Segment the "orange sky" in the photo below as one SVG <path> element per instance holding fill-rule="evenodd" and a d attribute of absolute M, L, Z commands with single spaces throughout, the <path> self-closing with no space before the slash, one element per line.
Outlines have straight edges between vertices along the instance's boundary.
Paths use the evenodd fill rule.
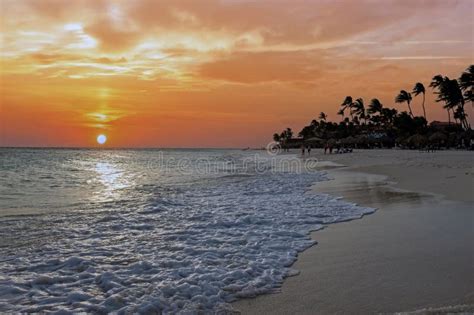
<path fill-rule="evenodd" d="M 107 146 L 130 147 L 233 147 L 264 146 L 275 132 L 289 126 L 297 132 L 321 111 L 328 113 L 330 119 L 339 120 L 336 111 L 345 96 L 363 97 L 367 104 L 375 96 L 385 105 L 405 109 L 403 105 L 394 105 L 393 99 L 400 89 L 410 90 L 417 81 L 423 82 L 427 88 L 432 76 L 439 73 L 455 78 L 473 61 L 474 0 L 417 1 L 365 0 L 332 1 L 328 0 L 303 1 L 295 0 L 278 1 L 232 0 L 114 1 L 0 0 L 1 16 L 0 146 L 94 146 L 97 135 L 102 133 L 108 136 Z M 427 94 L 428 119 L 446 120 L 446 112 Z M 414 101 L 414 113 L 421 114 L 420 98 Z M 473 118 L 472 108 L 468 105 L 468 114 Z"/>

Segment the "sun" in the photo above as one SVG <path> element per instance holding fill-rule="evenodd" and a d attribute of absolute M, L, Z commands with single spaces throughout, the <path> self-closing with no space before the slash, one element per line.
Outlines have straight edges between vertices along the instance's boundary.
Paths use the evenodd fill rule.
<path fill-rule="evenodd" d="M 107 137 L 104 135 L 102 134 L 98 136 L 97 139 L 97 143 L 102 145 L 103 143 L 104 145 L 107 140 Z"/>

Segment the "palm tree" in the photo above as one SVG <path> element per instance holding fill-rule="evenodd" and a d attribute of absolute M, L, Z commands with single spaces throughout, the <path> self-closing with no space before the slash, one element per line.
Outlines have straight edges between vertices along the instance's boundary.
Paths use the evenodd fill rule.
<path fill-rule="evenodd" d="M 392 124 L 395 116 L 397 115 L 397 111 L 394 109 L 386 108 L 382 108 L 380 115 L 382 116 L 382 121 L 386 123 Z"/>
<path fill-rule="evenodd" d="M 357 115 L 359 118 L 360 119 L 366 119 L 365 113 L 365 109 L 364 102 L 362 98 L 359 98 L 353 103 L 352 108 L 352 113 Z"/>
<path fill-rule="evenodd" d="M 456 80 L 452 80 L 448 77 L 444 77 L 438 74 L 439 75 L 434 76 L 431 82 L 430 87 L 437 88 L 439 91 L 434 93 L 438 95 L 436 102 L 443 102 L 446 104 L 442 107 L 448 112 L 448 122 L 451 123 L 451 111 L 453 112 L 453 116 L 457 112 L 455 119 L 456 123 L 459 118 L 463 128 L 467 129 L 471 128 L 467 120 L 467 115 L 464 110 L 464 107 L 466 94 L 463 95 L 462 86 L 468 88 L 469 83 L 464 81 L 468 79 L 465 74 L 461 84 Z"/>
<path fill-rule="evenodd" d="M 379 100 L 375 98 L 373 99 L 372 99 L 369 105 L 367 112 L 370 114 L 379 114 L 382 112 L 383 106 Z"/>
<path fill-rule="evenodd" d="M 474 80 L 474 65 L 470 65 L 462 74 L 459 79 L 459 83 L 460 87 L 463 92 L 464 98 L 467 103 L 469 100 L 474 107 L 474 96 L 473 92 Z"/>
<path fill-rule="evenodd" d="M 457 111 L 456 117 L 456 121 L 459 119 L 463 127 L 464 128 L 469 130 L 470 126 L 467 120 L 467 115 L 464 110 L 465 100 L 465 96 L 462 89 L 463 83 L 466 88 L 468 87 L 467 82 L 458 83 L 458 81 L 450 78 L 446 76 L 436 75 L 432 80 L 430 87 L 437 88 L 439 91 L 434 93 L 438 95 L 436 102 L 440 102 L 442 101 L 446 104 L 442 107 L 447 110 L 448 114 L 448 122 L 451 123 L 451 115 L 450 111 L 454 112 L 453 113 L 453 117 Z M 465 77 L 463 81 L 467 79 L 465 74 Z"/>
<path fill-rule="evenodd" d="M 344 121 L 344 109 L 341 108 L 337 113 L 337 115 L 341 115 L 342 119 L 341 117 L 341 121 Z"/>
<path fill-rule="evenodd" d="M 431 82 L 429 86 L 430 87 L 434 88 L 438 88 L 446 79 L 450 79 L 447 77 L 443 77 L 442 75 L 438 74 L 433 77 Z"/>
<path fill-rule="evenodd" d="M 423 95 L 423 99 L 422 104 L 423 112 L 425 120 L 426 120 L 425 102 L 425 89 L 424 85 L 420 82 L 417 82 L 414 87 L 412 93 L 416 96 L 417 96 L 421 93 Z"/>
<path fill-rule="evenodd" d="M 314 135 L 313 128 L 310 126 L 306 126 L 299 132 L 299 136 L 304 138 L 305 139 L 310 138 Z"/>
<path fill-rule="evenodd" d="M 458 106 L 456 110 L 454 111 L 453 116 L 455 120 L 459 120 L 462 124 L 463 126 L 466 130 L 470 128 L 469 124 L 467 121 L 467 115 L 461 106 Z"/>
<path fill-rule="evenodd" d="M 443 83 L 439 87 L 439 92 L 437 101 L 444 101 L 445 103 L 444 108 L 449 109 L 453 111 L 453 116 L 457 111 L 456 119 L 460 119 L 461 124 L 466 130 L 470 128 L 470 126 L 466 119 L 467 115 L 464 110 L 465 100 L 460 86 L 457 80 L 454 79 L 450 80 L 447 76 Z"/>
<path fill-rule="evenodd" d="M 319 119 L 323 121 L 326 121 L 327 117 L 327 115 L 323 112 L 321 112 L 319 116 Z"/>
<path fill-rule="evenodd" d="M 404 90 L 401 90 L 399 94 L 396 96 L 395 101 L 397 103 L 402 103 L 407 102 L 407 103 L 409 110 L 410 115 L 412 118 L 414 117 L 410 104 L 412 97 L 410 93 Z"/>
<path fill-rule="evenodd" d="M 341 110 L 343 114 L 346 109 L 352 110 L 351 109 L 351 108 L 353 105 L 353 100 L 351 96 L 346 96 L 346 97 L 341 105 Z M 351 118 L 352 120 L 352 114 L 350 111 Z"/>
<path fill-rule="evenodd" d="M 438 97 L 435 102 L 439 102 L 444 100 L 440 95 L 442 86 L 445 82 L 449 81 L 449 77 L 443 77 L 442 75 L 438 74 L 433 77 L 431 82 L 429 86 L 434 89 L 438 89 L 438 92 L 434 92 Z M 449 125 L 451 123 L 450 108 L 445 105 L 445 106 L 442 107 L 447 110 L 448 116 L 448 121 Z"/>

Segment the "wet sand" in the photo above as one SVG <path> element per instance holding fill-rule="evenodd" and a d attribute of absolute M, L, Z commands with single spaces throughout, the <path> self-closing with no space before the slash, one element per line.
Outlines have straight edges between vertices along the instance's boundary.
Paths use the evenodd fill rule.
<path fill-rule="evenodd" d="M 344 313 L 357 314 L 402 312 L 450 306 L 474 305 L 474 211 L 472 205 L 472 153 L 445 153 L 425 157 L 416 152 L 384 152 L 369 151 L 350 155 L 321 158 L 350 166 L 329 170 L 327 174 L 335 179 L 315 185 L 316 192 L 340 196 L 348 201 L 379 209 L 376 213 L 359 220 L 331 225 L 323 230 L 312 233 L 312 238 L 318 241 L 317 245 L 302 253 L 293 267 L 301 271 L 300 275 L 286 279 L 280 293 L 260 296 L 256 298 L 237 301 L 233 306 L 244 314 L 323 314 Z M 380 161 L 380 155 L 394 156 L 392 160 Z M 467 311 L 474 312 L 473 306 L 467 306 Z M 454 167 L 447 164 L 450 160 L 456 163 Z M 444 195 L 438 194 L 444 190 L 450 190 Z M 370 161 L 370 155 L 375 156 L 374 161 Z M 422 162 L 427 159 L 431 164 Z"/>

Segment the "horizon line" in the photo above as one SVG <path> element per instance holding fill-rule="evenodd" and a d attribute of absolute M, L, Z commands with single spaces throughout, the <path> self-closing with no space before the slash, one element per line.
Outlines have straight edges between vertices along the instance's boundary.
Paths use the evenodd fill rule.
<path fill-rule="evenodd" d="M 265 146 L 259 147 L 108 147 L 78 146 L 0 146 L 0 149 L 74 149 L 78 150 L 82 149 L 93 150 L 151 150 L 171 150 L 175 149 L 190 150 L 200 150 L 204 149 L 221 150 L 237 150 L 248 149 L 259 150 L 265 148 Z"/>

